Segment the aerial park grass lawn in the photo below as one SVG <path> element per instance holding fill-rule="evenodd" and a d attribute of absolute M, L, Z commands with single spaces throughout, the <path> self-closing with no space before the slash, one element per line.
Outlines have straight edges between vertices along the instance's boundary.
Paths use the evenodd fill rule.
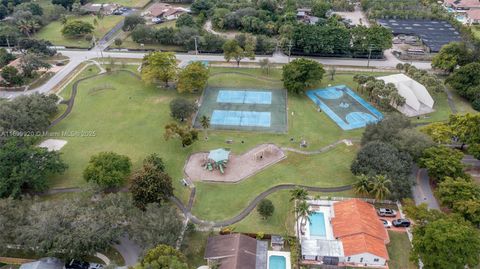
<path fill-rule="evenodd" d="M 63 25 L 60 21 L 53 21 L 44 27 L 37 33 L 34 36 L 35 39 L 40 39 L 47 40 L 53 43 L 54 45 L 59 46 L 86 48 L 90 47 L 91 43 L 90 41 L 85 40 L 85 38 L 79 38 L 73 39 L 64 37 L 61 32 Z M 91 25 L 96 17 L 98 24 L 95 28 L 93 33 L 97 41 L 99 40 L 124 18 L 123 16 L 106 16 L 99 20 L 96 16 L 90 15 L 82 16 L 68 17 L 69 21 L 75 20 L 79 20 L 91 23 Z"/>
<path fill-rule="evenodd" d="M 168 90 L 156 85 L 147 85 L 134 76 L 124 72 L 115 72 L 80 82 L 73 110 L 69 116 L 53 128 L 52 132 L 71 131 L 94 131 L 95 137 L 74 136 L 61 138 L 69 141 L 62 151 L 62 157 L 70 167 L 63 175 L 52 178 L 51 182 L 54 187 L 81 187 L 87 185 L 81 175 L 91 155 L 104 151 L 111 151 L 129 156 L 133 162 L 134 168 L 138 168 L 145 156 L 151 153 L 158 153 L 165 161 L 168 173 L 172 176 L 175 188 L 175 194 L 186 204 L 190 191 L 180 183 L 183 176 L 183 166 L 189 154 L 227 146 L 236 154 L 240 154 L 261 143 L 274 143 L 280 146 L 300 149 L 299 141 L 304 138 L 308 143 L 308 147 L 302 150 L 316 150 L 342 139 L 359 139 L 363 130 L 343 131 L 324 113 L 318 112 L 316 106 L 304 95 L 289 95 L 287 100 L 288 126 L 288 133 L 283 134 L 237 131 L 208 131 L 208 140 L 204 140 L 204 134 L 200 131 L 200 139 L 190 147 L 182 148 L 181 143 L 175 139 L 167 141 L 164 138 L 164 125 L 174 121 L 170 116 L 169 102 L 176 97 L 181 97 L 196 100 L 200 99 L 200 94 L 179 94 L 174 90 Z M 197 191 L 193 210 L 193 214 L 202 219 L 220 221 L 234 216 L 247 206 L 257 195 L 275 185 L 289 183 L 323 187 L 332 187 L 350 184 L 355 180 L 349 168 L 358 148 L 357 144 L 350 146 L 340 144 L 329 151 L 316 155 L 304 155 L 287 151 L 287 159 L 237 184 L 195 182 Z M 259 88 L 277 89 L 282 88 L 281 70 L 275 69 L 268 76 L 259 69 L 229 68 L 212 68 L 208 86 L 220 87 Z M 282 191 L 269 196 L 276 208 L 274 215 L 270 219 L 262 220 L 255 211 L 237 225 L 240 231 L 291 232 L 284 223 L 293 221 L 288 191 Z M 338 72 L 334 79 L 325 78 L 319 86 L 344 84 L 356 89 L 352 73 L 342 73 Z M 99 70 L 94 67 L 88 67 L 79 77 L 94 74 Z M 68 100 L 71 90 L 71 84 L 60 95 Z M 351 192 L 337 195 L 354 196 Z M 226 140 L 233 140 L 233 144 L 226 144 Z M 319 194 L 328 197 L 335 194 Z"/>

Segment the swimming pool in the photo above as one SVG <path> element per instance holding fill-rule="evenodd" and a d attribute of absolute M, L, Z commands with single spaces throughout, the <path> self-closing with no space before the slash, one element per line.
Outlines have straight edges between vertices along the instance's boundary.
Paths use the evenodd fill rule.
<path fill-rule="evenodd" d="M 269 256 L 269 264 L 268 268 L 271 269 L 286 269 L 286 257 L 282 256 L 273 255 Z"/>
<path fill-rule="evenodd" d="M 323 212 L 313 212 L 310 216 L 310 222 L 309 226 L 310 236 L 326 237 L 325 217 Z"/>

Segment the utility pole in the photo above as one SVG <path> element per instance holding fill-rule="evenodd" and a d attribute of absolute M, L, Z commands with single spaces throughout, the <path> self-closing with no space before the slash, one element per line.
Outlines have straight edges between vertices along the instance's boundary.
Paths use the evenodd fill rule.
<path fill-rule="evenodd" d="M 289 47 L 288 54 L 288 63 L 290 63 L 291 54 L 291 50 L 293 46 L 292 44 L 292 40 L 289 40 L 288 49 Z"/>
<path fill-rule="evenodd" d="M 367 68 L 369 68 L 371 56 L 371 54 L 373 47 L 371 46 L 370 45 L 368 50 L 369 50 L 367 65 Z"/>
<path fill-rule="evenodd" d="M 11 49 L 9 41 L 9 37 L 7 34 L 6 39 L 7 44 L 10 54 L 12 52 Z"/>
<path fill-rule="evenodd" d="M 195 54 L 198 55 L 198 49 L 197 36 L 194 37 L 195 45 Z"/>

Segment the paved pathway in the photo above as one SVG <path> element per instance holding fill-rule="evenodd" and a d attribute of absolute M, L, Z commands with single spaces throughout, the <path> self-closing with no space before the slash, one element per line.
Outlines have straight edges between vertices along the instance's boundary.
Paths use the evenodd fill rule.
<path fill-rule="evenodd" d="M 223 227 L 231 225 L 236 223 L 242 220 L 250 214 L 255 208 L 260 201 L 268 196 L 273 193 L 284 190 L 289 190 L 294 189 L 298 187 L 303 188 L 309 191 L 330 193 L 333 192 L 340 192 L 349 190 L 353 187 L 350 185 L 335 187 L 316 187 L 300 185 L 292 184 L 281 184 L 270 188 L 260 194 L 253 199 L 246 208 L 242 210 L 239 214 L 229 219 L 220 221 L 209 221 L 200 219 L 195 216 L 191 214 L 190 210 L 186 207 L 183 204 L 177 197 L 171 197 L 171 201 L 182 211 L 184 215 L 188 218 L 194 223 L 198 225 L 210 227 Z"/>
<path fill-rule="evenodd" d="M 438 202 L 435 197 L 431 188 L 427 170 L 425 169 L 419 169 L 415 166 L 413 170 L 413 174 L 416 179 L 416 185 L 412 188 L 415 204 L 418 205 L 422 203 L 426 203 L 430 209 L 440 209 Z"/>
<path fill-rule="evenodd" d="M 128 267 L 136 265 L 139 259 L 141 252 L 141 248 L 126 236 L 122 236 L 124 237 L 121 237 L 118 244 L 113 245 L 114 248 L 121 254 L 124 259 L 125 263 L 125 267 Z"/>
<path fill-rule="evenodd" d="M 346 144 L 347 139 L 343 139 L 337 141 L 318 150 L 310 151 L 305 151 L 293 148 L 285 147 L 280 148 L 285 151 L 289 151 L 294 152 L 299 154 L 310 155 L 319 154 L 328 151 L 333 148 L 340 144 L 344 143 Z M 353 142 L 353 141 L 357 142 L 359 141 L 353 140 L 348 140 Z"/>

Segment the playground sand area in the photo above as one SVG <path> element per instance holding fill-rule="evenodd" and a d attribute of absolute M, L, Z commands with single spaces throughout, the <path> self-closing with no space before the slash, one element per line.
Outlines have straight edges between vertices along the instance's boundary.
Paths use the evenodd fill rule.
<path fill-rule="evenodd" d="M 209 152 L 200 152 L 190 155 L 185 165 L 184 170 L 185 175 L 192 181 L 224 182 L 231 183 L 238 182 L 259 172 L 267 167 L 276 163 L 286 158 L 286 156 L 282 149 L 273 144 L 261 144 L 241 155 L 231 154 L 223 174 L 217 169 L 210 171 L 204 168 Z"/>

